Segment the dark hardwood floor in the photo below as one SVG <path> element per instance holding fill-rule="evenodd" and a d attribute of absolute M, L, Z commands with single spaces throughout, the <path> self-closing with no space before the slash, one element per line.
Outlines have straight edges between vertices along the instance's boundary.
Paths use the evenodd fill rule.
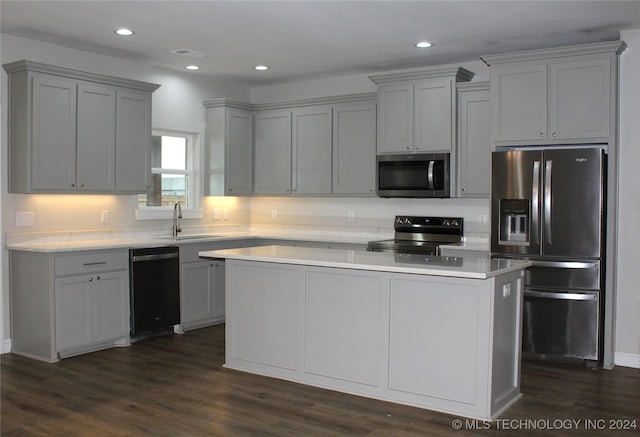
<path fill-rule="evenodd" d="M 1 436 L 247 436 L 413 436 L 482 435 L 505 436 L 514 435 L 557 436 L 561 435 L 628 436 L 640 435 L 640 370 L 618 367 L 612 370 L 598 370 L 525 360 L 522 370 L 522 398 L 495 422 L 474 421 L 445 414 L 335 392 L 235 371 L 224 369 L 224 325 L 138 343 L 130 347 L 113 349 L 66 359 L 52 365 L 10 354 L 1 355 Z M 636 429 L 618 430 L 613 428 L 635 425 Z"/>

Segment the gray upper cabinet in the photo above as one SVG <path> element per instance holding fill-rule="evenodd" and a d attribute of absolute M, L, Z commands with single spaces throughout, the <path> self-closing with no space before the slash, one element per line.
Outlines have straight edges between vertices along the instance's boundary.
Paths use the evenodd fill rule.
<path fill-rule="evenodd" d="M 455 144 L 456 114 L 455 83 L 469 81 L 474 74 L 462 68 L 430 69 L 397 74 L 370 76 L 371 80 L 378 84 L 378 128 L 377 153 L 423 153 L 452 151 Z"/>
<path fill-rule="evenodd" d="M 254 194 L 283 195 L 291 193 L 291 157 L 292 151 L 291 110 L 268 110 L 255 113 L 254 168 Z"/>
<path fill-rule="evenodd" d="M 487 81 L 477 83 L 466 83 L 458 85 L 458 147 L 457 151 L 458 175 L 458 197 L 489 197 L 490 189 L 491 124 L 490 119 L 491 110 L 489 84 Z"/>
<path fill-rule="evenodd" d="M 114 192 L 115 184 L 116 109 L 116 90 L 112 87 L 90 83 L 80 82 L 78 86 L 77 137 L 77 156 L 76 181 L 78 190 Z"/>
<path fill-rule="evenodd" d="M 292 192 L 297 195 L 308 194 L 330 194 L 332 187 L 332 108 L 328 106 L 313 106 L 302 108 L 295 108 L 292 112 Z"/>
<path fill-rule="evenodd" d="M 350 195 L 375 195 L 376 157 L 376 103 L 347 103 L 335 105 L 333 109 L 333 171 L 332 190 L 333 194 Z"/>
<path fill-rule="evenodd" d="M 324 196 L 333 195 L 348 196 L 375 195 L 376 113 L 375 93 L 360 94 L 253 105 L 226 99 L 218 99 L 204 102 L 206 113 L 205 170 L 207 195 L 219 195 Z"/>
<path fill-rule="evenodd" d="M 20 193 L 135 193 L 148 191 L 150 176 L 151 106 L 151 93 L 158 85 L 92 74 L 26 61 L 3 65 L 9 76 L 9 172 L 9 191 Z"/>
<path fill-rule="evenodd" d="M 217 99 L 204 102 L 206 111 L 205 158 L 205 195 L 249 195 L 253 193 L 253 114 L 251 105 L 226 99 Z"/>
<path fill-rule="evenodd" d="M 600 141 L 609 142 L 615 134 L 617 95 L 617 57 L 626 46 L 622 41 L 546 50 L 540 50 L 484 57 L 485 62 L 491 66 L 492 138 L 493 144 L 563 144 Z"/>
<path fill-rule="evenodd" d="M 146 192 L 150 189 L 151 169 L 151 93 L 133 90 L 118 89 L 117 94 L 116 165 L 116 192 L 125 193 L 141 193 Z"/>

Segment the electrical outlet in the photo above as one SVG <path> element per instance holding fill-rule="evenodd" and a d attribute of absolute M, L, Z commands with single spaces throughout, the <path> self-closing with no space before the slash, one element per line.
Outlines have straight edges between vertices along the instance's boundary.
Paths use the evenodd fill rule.
<path fill-rule="evenodd" d="M 503 297 L 507 297 L 511 295 L 511 284 L 509 283 L 503 285 Z"/>
<path fill-rule="evenodd" d="M 483 225 L 488 223 L 488 218 L 487 214 L 480 214 L 479 217 L 479 223 Z"/>
<path fill-rule="evenodd" d="M 16 226 L 24 227 L 25 226 L 34 226 L 34 212 L 32 211 L 24 211 L 20 212 L 16 212 Z"/>
<path fill-rule="evenodd" d="M 350 209 L 347 213 L 348 217 L 348 221 L 350 222 L 354 222 L 355 220 L 355 211 L 351 210 Z"/>
<path fill-rule="evenodd" d="M 213 211 L 213 220 L 221 220 L 222 218 L 222 209 L 220 208 L 214 208 Z"/>
<path fill-rule="evenodd" d="M 228 208 L 224 208 L 223 211 L 223 220 L 225 220 L 225 221 L 229 219 L 229 210 Z"/>
<path fill-rule="evenodd" d="M 276 209 L 272 209 L 271 212 L 271 218 L 274 220 L 278 218 L 278 210 Z"/>
<path fill-rule="evenodd" d="M 107 210 L 101 210 L 100 220 L 101 224 L 108 224 L 109 222 L 109 211 Z"/>

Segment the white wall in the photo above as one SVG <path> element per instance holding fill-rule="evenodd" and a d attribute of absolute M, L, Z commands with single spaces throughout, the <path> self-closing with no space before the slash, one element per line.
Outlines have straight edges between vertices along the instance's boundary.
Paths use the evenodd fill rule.
<path fill-rule="evenodd" d="M 616 364 L 636 367 L 640 367 L 640 219 L 640 173 L 637 168 L 640 160 L 640 30 L 624 31 L 620 37 L 629 45 L 621 57 L 620 91 L 620 137 L 619 160 L 619 192 L 618 251 L 615 359 Z"/>

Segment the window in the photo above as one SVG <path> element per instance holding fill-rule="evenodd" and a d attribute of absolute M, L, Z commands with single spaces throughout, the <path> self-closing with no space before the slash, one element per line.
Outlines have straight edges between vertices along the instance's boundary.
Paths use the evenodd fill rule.
<path fill-rule="evenodd" d="M 195 144 L 197 135 L 178 132 L 162 131 L 154 131 L 152 136 L 151 163 L 152 182 L 150 192 L 138 195 L 138 208 L 137 215 L 139 219 L 150 218 L 160 218 L 164 216 L 163 211 L 172 210 L 175 203 L 179 201 L 183 209 L 196 211 L 198 197 L 196 191 L 196 174 L 193 163 L 196 159 L 197 150 Z"/>

